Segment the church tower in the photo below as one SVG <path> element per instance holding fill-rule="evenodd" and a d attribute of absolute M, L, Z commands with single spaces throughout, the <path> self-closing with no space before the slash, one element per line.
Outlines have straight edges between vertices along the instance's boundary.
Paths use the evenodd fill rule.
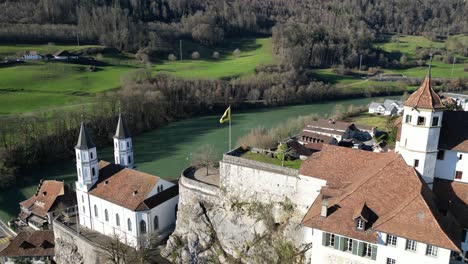
<path fill-rule="evenodd" d="M 435 92 L 431 86 L 430 67 L 429 71 L 420 88 L 411 95 L 404 104 L 404 108 L 403 115 L 400 141 L 396 144 L 396 151 L 400 153 L 408 165 L 414 167 L 422 176 L 428 185 L 432 188 L 435 172 L 435 168 L 438 149 L 438 145 L 443 115 L 444 106 L 439 95 Z"/>
<path fill-rule="evenodd" d="M 80 132 L 77 144 L 75 147 L 76 157 L 76 163 L 78 178 L 77 185 L 77 189 L 86 192 L 96 183 L 99 177 L 99 166 L 98 164 L 96 147 L 92 141 L 83 122 L 81 124 Z"/>
<path fill-rule="evenodd" d="M 134 167 L 133 150 L 132 140 L 130 134 L 121 114 L 120 113 L 116 131 L 114 137 L 114 155 L 115 163 L 125 167 L 132 168 Z"/>

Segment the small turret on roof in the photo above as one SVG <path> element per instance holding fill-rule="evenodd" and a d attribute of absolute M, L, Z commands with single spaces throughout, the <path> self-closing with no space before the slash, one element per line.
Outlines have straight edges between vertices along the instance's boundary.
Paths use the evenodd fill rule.
<path fill-rule="evenodd" d="M 95 146 L 91 138 L 88 133 L 86 128 L 83 122 L 81 124 L 80 132 L 77 144 L 75 147 L 75 149 L 85 150 L 86 149 L 94 148 Z"/>
<path fill-rule="evenodd" d="M 430 66 L 429 71 L 424 80 L 422 84 L 406 101 L 403 105 L 415 108 L 428 109 L 444 109 L 445 107 L 440 97 L 433 89 L 431 85 L 431 81 Z"/>
<path fill-rule="evenodd" d="M 130 138 L 130 134 L 126 125 L 123 119 L 121 114 L 119 114 L 119 118 L 117 128 L 115 133 L 114 138 L 119 139 L 123 139 Z"/>

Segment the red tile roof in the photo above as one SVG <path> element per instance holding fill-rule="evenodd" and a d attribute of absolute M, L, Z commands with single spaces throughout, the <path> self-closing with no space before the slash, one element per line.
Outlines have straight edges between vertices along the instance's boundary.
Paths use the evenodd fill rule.
<path fill-rule="evenodd" d="M 376 153 L 325 145 L 321 152 L 312 155 L 301 167 L 300 174 L 327 180 L 327 188 L 322 191 L 332 196 L 328 198 L 329 215 L 325 218 L 320 216 L 322 197 L 317 198 L 303 219 L 302 224 L 306 226 L 374 243 L 377 243 L 377 231 L 383 232 L 458 251 L 459 250 L 461 230 L 455 218 L 449 216 L 444 216 L 439 212 L 435 202 L 436 198 L 414 169 L 408 166 L 400 155 L 393 153 Z M 354 218 L 364 208 L 363 203 L 367 208 L 365 214 L 369 212 L 373 215 L 365 232 L 356 230 Z M 332 192 L 327 190 L 332 188 Z"/>
<path fill-rule="evenodd" d="M 2 252 L 0 252 L 0 256 L 13 257 L 42 257 L 53 256 L 55 255 L 54 250 L 55 243 L 54 242 L 54 232 L 49 230 L 45 231 L 25 232 L 20 232 Z"/>
<path fill-rule="evenodd" d="M 60 181 L 50 180 L 45 180 L 39 184 L 38 189 L 35 195 L 24 201 L 20 203 L 20 207 L 26 208 L 34 214 L 45 218 L 47 214 L 56 200 L 59 196 L 64 195 L 64 183 Z"/>
<path fill-rule="evenodd" d="M 131 169 L 122 167 L 118 165 L 109 163 L 101 160 L 99 163 L 100 170 L 99 171 L 99 180 L 89 193 L 95 196 L 134 211 L 147 199 L 149 194 L 160 179 L 159 177 L 141 172 Z"/>
<path fill-rule="evenodd" d="M 412 94 L 406 101 L 403 105 L 415 108 L 430 109 L 442 109 L 446 107 L 443 104 L 439 95 L 432 89 L 431 84 L 430 74 L 428 74 L 419 89 Z"/>

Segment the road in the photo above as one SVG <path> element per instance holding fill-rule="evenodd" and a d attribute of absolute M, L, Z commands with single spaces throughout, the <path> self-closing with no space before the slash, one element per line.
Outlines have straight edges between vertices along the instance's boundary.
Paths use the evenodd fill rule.
<path fill-rule="evenodd" d="M 7 237 L 5 236 L 12 237 L 16 237 L 17 234 L 11 230 L 8 226 L 4 221 L 0 220 L 0 238 Z"/>

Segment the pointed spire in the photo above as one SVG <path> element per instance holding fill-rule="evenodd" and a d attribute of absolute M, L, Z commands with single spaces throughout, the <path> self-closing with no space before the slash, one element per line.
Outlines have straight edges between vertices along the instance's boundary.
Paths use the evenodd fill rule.
<path fill-rule="evenodd" d="M 86 128 L 83 122 L 81 124 L 80 132 L 77 144 L 75 147 L 77 149 L 84 150 L 92 148 L 96 147 L 95 146 L 91 138 L 88 133 Z"/>
<path fill-rule="evenodd" d="M 432 53 L 431 55 L 430 61 L 429 65 L 428 72 L 421 86 L 408 98 L 404 104 L 405 106 L 409 106 L 414 108 L 431 109 L 441 109 L 445 108 L 440 97 L 433 89 L 431 85 L 431 75 Z"/>
<path fill-rule="evenodd" d="M 122 114 L 119 114 L 119 118 L 116 131 L 114 137 L 114 138 L 119 139 L 125 139 L 130 137 L 130 134 L 125 123 L 123 119 Z"/>

